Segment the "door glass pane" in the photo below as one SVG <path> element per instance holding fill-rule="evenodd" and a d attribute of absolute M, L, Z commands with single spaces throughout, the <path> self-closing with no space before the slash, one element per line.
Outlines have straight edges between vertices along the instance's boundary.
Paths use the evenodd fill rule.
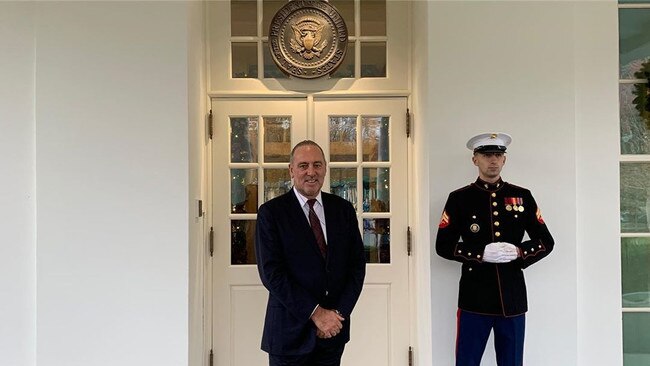
<path fill-rule="evenodd" d="M 258 74 L 257 67 L 258 67 L 257 56 L 257 43 L 253 42 L 232 42 L 232 78 L 257 78 Z"/>
<path fill-rule="evenodd" d="M 257 213 L 258 202 L 258 176 L 257 169 L 231 169 L 231 213 Z"/>
<path fill-rule="evenodd" d="M 280 8 L 286 4 L 288 0 L 263 0 L 263 14 L 262 27 L 263 36 L 268 36 L 271 22 L 274 16 Z"/>
<path fill-rule="evenodd" d="M 386 36 L 386 0 L 360 0 L 361 33 L 361 36 Z"/>
<path fill-rule="evenodd" d="M 269 47 L 269 42 L 263 42 L 264 67 L 264 78 L 273 78 L 280 79 L 284 78 L 284 79 L 288 78 L 286 74 L 280 70 L 273 60 L 271 54 Z"/>
<path fill-rule="evenodd" d="M 231 0 L 231 36 L 257 36 L 257 4 L 256 0 Z"/>
<path fill-rule="evenodd" d="M 332 78 L 355 78 L 355 42 L 349 42 L 347 47 L 346 54 L 342 62 L 339 66 L 334 73 L 330 74 Z"/>
<path fill-rule="evenodd" d="M 639 96 L 645 96 L 648 91 L 648 84 L 620 84 L 620 122 L 621 154 L 650 154 L 650 105 L 646 103 L 649 98 Z"/>
<path fill-rule="evenodd" d="M 363 238 L 365 254 L 367 263 L 390 263 L 390 219 L 378 218 L 380 219 L 363 219 Z"/>
<path fill-rule="evenodd" d="M 264 162 L 289 162 L 289 158 L 291 150 L 291 117 L 287 116 L 280 116 L 278 117 L 263 117 L 265 135 L 264 136 Z"/>
<path fill-rule="evenodd" d="M 648 220 L 648 215 L 650 211 L 650 163 L 621 163 L 620 168 L 621 183 L 620 186 L 621 218 L 621 228 L 622 232 L 650 232 Z"/>
<path fill-rule="evenodd" d="M 361 77 L 386 77 L 386 42 L 361 42 Z"/>
<path fill-rule="evenodd" d="M 257 162 L 258 128 L 258 117 L 254 116 L 249 117 L 230 117 L 231 163 L 241 162 Z"/>
<path fill-rule="evenodd" d="M 363 161 L 389 161 L 389 117 L 362 117 L 363 158 Z"/>
<path fill-rule="evenodd" d="M 252 220 L 231 220 L 231 264 L 235 265 L 240 264 L 256 264 L 254 246 L 256 221 Z"/>
<path fill-rule="evenodd" d="M 349 36 L 355 36 L 354 7 L 354 0 L 330 0 L 329 3 L 335 7 L 343 18 L 346 24 L 348 31 Z"/>
<path fill-rule="evenodd" d="M 390 211 L 390 186 L 389 182 L 390 176 L 390 168 L 363 168 L 363 185 L 364 189 L 363 194 L 363 212 L 386 212 Z"/>
<path fill-rule="evenodd" d="M 338 117 L 329 117 L 330 152 L 330 162 L 337 162 L 356 161 L 357 154 L 356 153 L 356 120 L 357 120 L 356 116 L 342 116 Z"/>
<path fill-rule="evenodd" d="M 621 254 L 622 266 L 622 306 L 626 308 L 635 307 L 650 307 L 650 238 L 621 238 L 622 250 Z M 650 328 L 646 331 L 650 332 Z"/>
<path fill-rule="evenodd" d="M 264 200 L 265 202 L 271 199 L 287 192 L 291 189 L 291 180 L 288 168 L 281 169 L 264 169 Z"/>
<path fill-rule="evenodd" d="M 330 168 L 330 192 L 343 198 L 351 202 L 357 210 L 357 168 Z"/>
<path fill-rule="evenodd" d="M 650 365 L 650 313 L 623 313 L 623 332 L 624 366 L 645 366 Z"/>
<path fill-rule="evenodd" d="M 638 78 L 637 73 L 649 59 L 650 55 L 650 9 L 619 9 L 619 52 L 620 74 L 622 79 L 631 79 Z"/>

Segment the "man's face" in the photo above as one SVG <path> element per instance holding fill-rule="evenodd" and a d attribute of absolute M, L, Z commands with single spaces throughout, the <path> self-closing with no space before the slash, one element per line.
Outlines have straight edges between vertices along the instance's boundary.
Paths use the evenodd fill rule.
<path fill-rule="evenodd" d="M 310 145 L 306 145 L 298 148 L 294 151 L 293 160 L 289 165 L 290 175 L 294 182 L 294 186 L 298 192 L 309 199 L 316 198 L 322 187 L 325 175 L 327 170 L 325 161 L 320 149 L 316 146 Z"/>
<path fill-rule="evenodd" d="M 500 173 L 506 161 L 506 157 L 504 153 L 496 152 L 498 153 L 475 153 L 472 158 L 474 165 L 478 167 L 479 173 L 479 177 L 484 181 L 492 183 L 497 181 L 500 177 Z"/>

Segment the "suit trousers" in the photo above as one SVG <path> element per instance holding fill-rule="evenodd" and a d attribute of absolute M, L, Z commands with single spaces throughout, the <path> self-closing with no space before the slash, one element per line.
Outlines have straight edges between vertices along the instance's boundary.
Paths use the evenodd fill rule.
<path fill-rule="evenodd" d="M 459 309 L 457 315 L 456 366 L 479 366 L 491 331 L 494 330 L 494 342 L 498 366 L 523 366 L 523 356 L 525 325 L 525 314 L 510 317 L 478 314 L 464 311 Z"/>
<path fill-rule="evenodd" d="M 338 346 L 326 346 L 317 341 L 316 346 L 311 353 L 303 355 L 275 355 L 269 354 L 269 366 L 340 366 L 341 358 L 344 350 L 345 344 Z"/>

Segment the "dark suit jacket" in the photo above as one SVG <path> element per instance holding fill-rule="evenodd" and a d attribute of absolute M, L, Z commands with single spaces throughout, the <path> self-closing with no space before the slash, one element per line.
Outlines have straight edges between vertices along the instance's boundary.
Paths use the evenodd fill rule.
<path fill-rule="evenodd" d="M 255 246 L 258 269 L 262 282 L 269 292 L 261 349 L 273 355 L 299 355 L 311 352 L 317 343 L 316 328 L 310 317 L 317 304 L 327 309 L 337 309 L 345 319 L 342 331 L 331 339 L 317 341 L 332 345 L 342 345 L 350 339 L 350 315 L 360 295 L 365 275 L 365 262 L 363 244 L 359 231 L 355 211 L 351 203 L 335 195 L 322 192 L 327 234 L 327 260 L 322 257 L 307 218 L 293 190 L 264 204 L 258 209 Z"/>

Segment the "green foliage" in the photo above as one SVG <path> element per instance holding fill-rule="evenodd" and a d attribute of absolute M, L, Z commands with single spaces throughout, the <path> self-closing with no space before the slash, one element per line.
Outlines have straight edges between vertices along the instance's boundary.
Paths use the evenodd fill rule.
<path fill-rule="evenodd" d="M 640 70 L 635 73 L 635 77 L 638 79 L 644 79 L 648 80 L 648 83 L 640 84 L 635 84 L 635 89 L 634 94 L 636 97 L 633 101 L 637 110 L 639 111 L 639 115 L 644 119 L 649 129 L 650 127 L 650 80 L 650 59 L 649 61 L 644 62 Z"/>

